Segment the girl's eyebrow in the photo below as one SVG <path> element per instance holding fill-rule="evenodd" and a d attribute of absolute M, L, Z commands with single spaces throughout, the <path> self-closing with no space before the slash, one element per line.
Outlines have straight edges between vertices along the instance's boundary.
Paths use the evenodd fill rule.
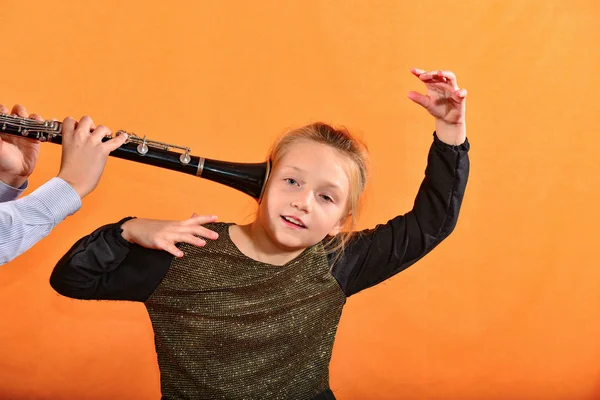
<path fill-rule="evenodd" d="M 342 191 L 342 189 L 340 185 L 334 182 L 326 180 L 323 185 L 323 187 L 330 188 L 340 191 Z M 304 169 L 300 167 L 293 165 L 285 165 L 282 167 L 293 169 L 297 171 L 303 173 L 308 172 Z"/>

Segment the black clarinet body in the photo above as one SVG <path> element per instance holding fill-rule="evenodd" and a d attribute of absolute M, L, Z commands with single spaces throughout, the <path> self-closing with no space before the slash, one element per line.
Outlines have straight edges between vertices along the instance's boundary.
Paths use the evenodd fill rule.
<path fill-rule="evenodd" d="M 270 172 L 270 161 L 255 163 L 241 163 L 217 160 L 191 155 L 190 147 L 183 147 L 147 139 L 125 131 L 119 130 L 116 135 L 128 134 L 128 139 L 122 146 L 110 153 L 110 156 L 197 176 L 238 190 L 258 200 L 261 198 L 265 186 Z M 38 121 L 13 115 L 0 114 L 0 133 L 9 134 L 49 143 L 62 144 L 62 124 L 57 121 Z M 112 137 L 104 137 L 104 141 L 110 140 Z"/>

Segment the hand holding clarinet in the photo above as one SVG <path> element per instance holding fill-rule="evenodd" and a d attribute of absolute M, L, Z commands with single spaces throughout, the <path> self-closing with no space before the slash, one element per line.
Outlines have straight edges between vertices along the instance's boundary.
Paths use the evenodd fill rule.
<path fill-rule="evenodd" d="M 17 200 L 19 196 L 27 187 L 27 180 L 34 170 L 37 162 L 40 144 L 38 140 L 0 133 L 0 238 L 0 265 L 10 261 L 30 248 L 49 233 L 57 224 L 80 209 L 82 199 L 97 186 L 110 152 L 121 146 L 127 139 L 127 135 L 122 135 L 106 140 L 110 132 L 105 126 L 95 127 L 91 117 L 84 116 L 79 122 L 69 117 L 64 120 L 62 127 L 62 137 L 63 141 L 61 166 L 57 177 L 50 180 L 29 195 Z M 25 119 L 23 123 L 27 126 L 38 124 L 44 120 L 38 115 L 29 115 L 25 107 L 16 104 L 10 115 L 16 120 Z M 8 109 L 0 104 L 2 127 L 6 131 Z"/>

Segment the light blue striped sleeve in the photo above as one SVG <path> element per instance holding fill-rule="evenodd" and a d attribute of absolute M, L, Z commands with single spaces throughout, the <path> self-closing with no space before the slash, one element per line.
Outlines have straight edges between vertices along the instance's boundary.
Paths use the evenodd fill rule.
<path fill-rule="evenodd" d="M 4 183 L 4 182 L 0 181 L 0 203 L 15 200 L 26 190 L 28 185 L 28 180 L 19 188 L 15 188 Z"/>
<path fill-rule="evenodd" d="M 81 208 L 81 199 L 75 190 L 66 182 L 59 178 L 53 178 L 27 196 L 17 200 L 0 203 L 0 265 L 10 261 L 27 250 L 50 233 L 53 228 L 68 216 L 73 214 Z"/>

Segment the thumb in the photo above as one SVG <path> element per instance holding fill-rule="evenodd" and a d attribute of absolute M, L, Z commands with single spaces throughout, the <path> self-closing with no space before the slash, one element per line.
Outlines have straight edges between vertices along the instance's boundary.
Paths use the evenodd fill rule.
<path fill-rule="evenodd" d="M 459 103 L 460 103 L 466 98 L 467 94 L 467 90 L 465 89 L 461 89 L 456 91 L 452 94 L 453 101 L 454 100 Z"/>
<path fill-rule="evenodd" d="M 201 216 L 195 215 L 193 218 L 194 224 L 198 224 L 201 225 L 213 222 L 217 220 L 219 218 L 215 215 L 205 215 Z"/>
<path fill-rule="evenodd" d="M 412 91 L 408 93 L 408 97 L 409 99 L 425 108 L 429 107 L 430 99 L 426 96 L 417 92 Z"/>
<path fill-rule="evenodd" d="M 195 224 L 197 219 L 198 219 L 198 215 L 194 212 L 189 218 L 181 222 L 185 225 L 193 225 Z"/>

